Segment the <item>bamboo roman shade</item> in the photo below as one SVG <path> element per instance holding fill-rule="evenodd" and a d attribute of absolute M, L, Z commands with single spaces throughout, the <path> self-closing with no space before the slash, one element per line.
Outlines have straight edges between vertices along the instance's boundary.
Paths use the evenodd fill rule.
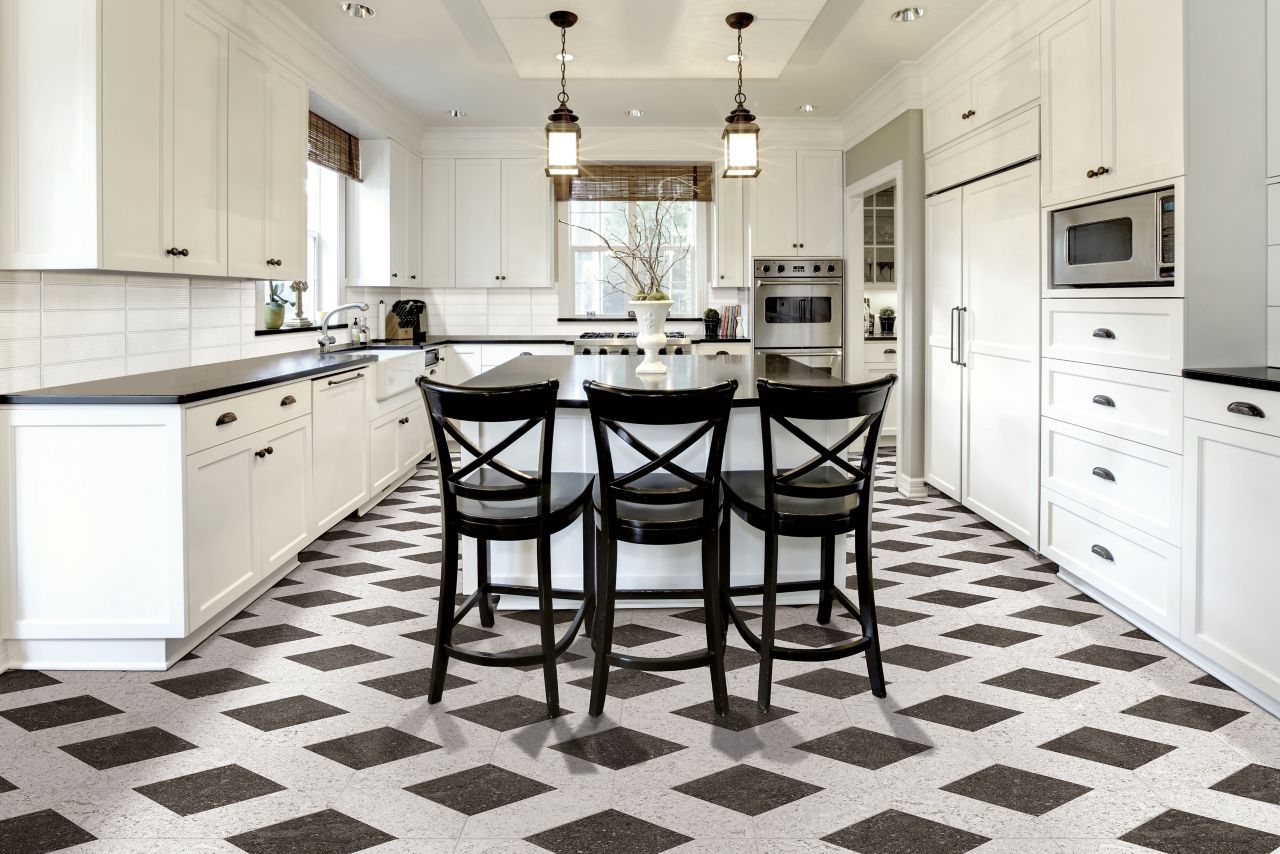
<path fill-rule="evenodd" d="M 359 138 L 313 112 L 309 116 L 309 137 L 308 160 L 360 181 L 360 161 Z"/>
<path fill-rule="evenodd" d="M 617 201 L 657 201 L 660 195 L 664 199 L 707 202 L 712 202 L 714 163 L 626 164 L 582 163 L 579 176 L 562 176 L 554 179 L 556 200 Z"/>

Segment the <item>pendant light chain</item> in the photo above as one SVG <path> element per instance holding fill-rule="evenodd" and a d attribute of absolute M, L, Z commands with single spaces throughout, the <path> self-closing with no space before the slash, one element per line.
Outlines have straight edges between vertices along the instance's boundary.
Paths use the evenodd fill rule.
<path fill-rule="evenodd" d="M 566 63 L 567 59 L 566 34 L 566 28 L 561 27 L 561 42 L 560 63 L 561 79 L 560 77 L 561 90 L 558 96 L 558 100 L 561 105 L 566 105 L 569 99 L 567 93 Z"/>
<path fill-rule="evenodd" d="M 740 28 L 737 32 L 737 93 L 735 97 L 735 102 L 740 106 L 744 104 L 746 99 L 743 93 L 743 38 L 742 31 Z"/>

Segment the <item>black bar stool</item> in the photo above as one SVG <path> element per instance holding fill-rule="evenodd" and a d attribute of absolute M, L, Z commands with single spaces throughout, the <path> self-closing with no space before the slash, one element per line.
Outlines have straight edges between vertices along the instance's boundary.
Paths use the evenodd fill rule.
<path fill-rule="evenodd" d="M 428 700 L 433 705 L 441 700 L 448 662 L 452 658 L 478 665 L 515 667 L 542 664 L 549 716 L 559 715 L 556 660 L 570 646 L 593 607 L 595 524 L 589 512 L 594 476 L 580 473 L 553 473 L 551 468 L 558 381 L 503 388 L 461 388 L 418 379 L 426 402 L 437 448 L 446 449 L 446 439 L 453 439 L 473 459 L 456 468 L 447 449 L 438 454 L 443 551 L 441 595 Z M 492 594 L 537 596 L 541 637 L 540 653 L 478 652 L 452 645 L 452 630 L 473 607 L 478 607 L 482 626 L 493 627 Z M 489 575 L 489 543 L 493 541 L 537 540 L 537 587 L 492 584 Z M 550 537 L 583 517 L 583 591 L 557 590 L 552 587 Z M 477 589 L 454 611 L 461 535 L 477 540 Z M 540 427 L 540 446 L 537 470 L 529 473 L 502 461 L 499 456 L 523 436 Z M 457 426 L 457 421 L 485 424 L 518 423 L 508 435 L 485 450 L 473 443 Z M 553 598 L 583 600 L 564 635 L 558 641 L 554 635 Z"/>
<path fill-rule="evenodd" d="M 738 385 L 732 380 L 708 388 L 677 391 L 626 390 L 588 381 L 584 384 L 590 408 L 599 475 L 594 499 L 602 530 L 596 589 L 596 625 L 591 633 L 596 652 L 589 713 L 596 717 L 602 713 L 607 691 L 610 665 L 639 670 L 670 671 L 705 666 L 710 667 L 714 705 L 719 714 L 727 713 L 728 703 L 723 660 L 725 635 L 719 605 L 720 594 L 717 576 L 717 521 L 722 500 L 719 479 L 731 404 Z M 619 542 L 663 545 L 702 542 L 702 590 L 622 590 L 625 598 L 676 598 L 700 592 L 704 601 L 707 649 L 665 658 L 635 656 L 612 652 Z M 660 453 L 638 437 L 627 425 L 691 427 L 690 432 Z M 618 472 L 610 440 L 614 435 L 646 461 L 630 471 Z M 710 437 L 704 470 L 695 473 L 676 461 L 706 436 Z"/>
<path fill-rule="evenodd" d="M 833 387 L 794 385 L 758 380 L 763 452 L 763 471 L 730 471 L 722 474 L 726 499 L 720 531 L 721 587 L 730 618 L 748 644 L 761 655 L 757 705 L 766 712 L 770 704 L 773 660 L 828 661 L 865 652 L 873 696 L 886 697 L 871 579 L 871 513 L 875 461 L 885 407 L 897 376 L 892 374 L 876 381 L 857 385 Z M 812 591 L 819 591 L 817 623 L 828 624 L 835 599 L 861 624 L 861 637 L 816 648 L 784 647 L 774 643 L 777 592 Z M 731 586 L 729 567 L 731 510 L 748 524 L 765 533 L 763 584 Z M 820 538 L 821 576 L 815 581 L 778 582 L 778 536 Z M 835 536 L 855 532 L 858 605 L 853 604 L 836 582 Z M 816 454 L 797 466 L 780 471 L 775 464 L 774 422 Z M 819 441 L 795 424 L 795 420 L 846 421 L 861 420 L 831 447 Z M 761 635 L 753 634 L 731 599 L 735 595 L 764 594 Z M 845 459 L 851 443 L 866 436 L 859 466 Z"/>

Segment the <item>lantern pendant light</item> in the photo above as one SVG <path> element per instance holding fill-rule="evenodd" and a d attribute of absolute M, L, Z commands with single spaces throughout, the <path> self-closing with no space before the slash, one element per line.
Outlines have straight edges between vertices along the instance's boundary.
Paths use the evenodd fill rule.
<path fill-rule="evenodd" d="M 735 107 L 726 119 L 726 126 L 722 137 L 724 150 L 723 154 L 725 167 L 722 178 L 756 177 L 760 174 L 759 151 L 759 127 L 755 122 L 755 116 L 746 108 L 743 90 L 743 44 L 742 31 L 755 20 L 751 13 L 737 12 L 727 16 L 726 21 L 729 27 L 737 31 L 738 88 L 735 98 Z"/>
<path fill-rule="evenodd" d="M 579 18 L 575 13 L 567 11 L 554 11 L 549 16 L 549 20 L 561 30 L 560 73 L 561 90 L 558 96 L 559 105 L 550 116 L 546 126 L 547 144 L 546 176 L 579 176 L 579 147 L 581 132 L 576 116 L 568 105 L 569 98 L 566 91 L 566 62 L 568 58 L 566 47 L 566 30 L 574 25 Z"/>

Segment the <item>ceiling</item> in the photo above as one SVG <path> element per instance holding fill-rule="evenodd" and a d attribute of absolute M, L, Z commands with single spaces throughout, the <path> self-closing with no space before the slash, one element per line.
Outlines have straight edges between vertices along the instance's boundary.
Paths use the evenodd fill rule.
<path fill-rule="evenodd" d="M 733 106 L 735 66 L 724 58 L 735 51 L 736 34 L 723 23 L 729 11 L 750 11 L 758 20 L 744 32 L 745 86 L 749 107 L 760 117 L 802 117 L 818 121 L 835 119 L 899 61 L 918 59 L 986 0 L 923 0 L 928 14 L 912 24 L 896 24 L 889 19 L 903 0 L 577 0 L 578 24 L 568 31 L 570 102 L 584 126 L 704 127 L 718 125 Z M 559 33 L 546 16 L 573 0 L 363 0 L 378 12 L 373 19 L 353 19 L 341 11 L 336 0 L 280 0 L 288 8 L 430 126 L 511 127 L 541 126 L 554 106 L 558 83 Z M 817 112 L 798 114 L 800 104 L 815 104 Z M 639 120 L 624 116 L 632 108 L 645 111 Z M 446 114 L 457 108 L 467 114 L 458 120 Z"/>

